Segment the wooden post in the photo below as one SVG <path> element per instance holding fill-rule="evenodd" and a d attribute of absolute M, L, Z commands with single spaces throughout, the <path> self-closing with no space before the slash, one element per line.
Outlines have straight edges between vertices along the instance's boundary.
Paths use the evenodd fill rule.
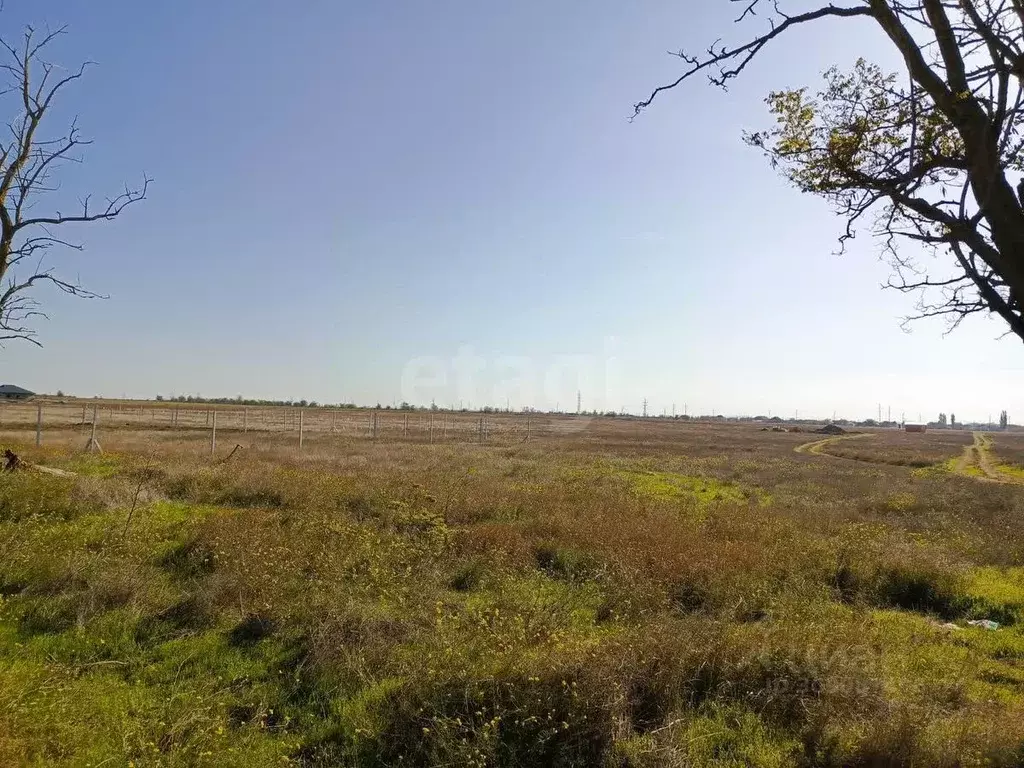
<path fill-rule="evenodd" d="M 372 439 L 373 435 L 373 427 L 374 415 L 372 412 L 369 415 L 368 430 L 368 434 Z"/>
<path fill-rule="evenodd" d="M 530 439 L 531 427 L 531 419 L 528 415 L 527 419 L 526 432 L 526 439 L 527 443 Z"/>
<path fill-rule="evenodd" d="M 91 436 L 86 446 L 86 451 L 89 452 L 95 451 L 102 452 L 99 444 L 96 438 L 97 418 L 97 406 L 94 404 L 92 412 Z"/>
<path fill-rule="evenodd" d="M 211 447 L 211 456 L 215 455 L 216 449 L 216 440 L 217 418 L 217 413 L 215 409 L 212 413 Z"/>
<path fill-rule="evenodd" d="M 408 438 L 408 425 L 409 417 L 407 411 L 404 417 L 404 421 L 403 438 Z"/>
<path fill-rule="evenodd" d="M 42 430 L 42 405 L 40 402 L 37 406 L 36 435 L 36 445 L 37 447 L 41 446 Z"/>
<path fill-rule="evenodd" d="M 87 423 L 86 420 L 87 416 L 86 411 L 86 407 L 83 403 L 82 410 L 82 420 L 81 422 L 83 426 Z"/>
<path fill-rule="evenodd" d="M 374 411 L 373 418 L 373 438 L 376 439 L 378 435 L 379 423 L 379 414 Z"/>
<path fill-rule="evenodd" d="M 331 431 L 333 434 L 336 429 L 337 416 L 337 412 L 336 410 L 332 412 Z"/>
<path fill-rule="evenodd" d="M 210 426 L 210 415 L 211 411 L 207 410 L 206 415 L 206 426 Z"/>
<path fill-rule="evenodd" d="M 448 422 L 448 414 L 444 414 L 443 419 L 442 440 L 447 440 Z"/>
<path fill-rule="evenodd" d="M 434 440 L 433 419 L 433 411 L 431 411 L 429 415 L 429 443 L 433 444 Z"/>
<path fill-rule="evenodd" d="M 243 407 L 243 433 L 247 433 L 248 427 L 248 409 Z"/>
<path fill-rule="evenodd" d="M 484 435 L 484 417 L 481 415 L 479 422 L 478 433 L 479 431 L 479 441 L 483 443 Z"/>
<path fill-rule="evenodd" d="M 303 447 L 304 435 L 304 413 L 301 408 L 298 415 L 299 425 L 299 448 L 302 449 Z"/>

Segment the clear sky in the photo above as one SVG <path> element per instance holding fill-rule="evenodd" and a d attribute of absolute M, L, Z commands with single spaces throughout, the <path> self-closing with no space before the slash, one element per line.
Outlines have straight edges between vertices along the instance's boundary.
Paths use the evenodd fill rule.
<path fill-rule="evenodd" d="M 679 69 L 665 51 L 704 45 L 731 30 L 736 5 L 720 0 L 517 2 L 328 0 L 180 0 L 176 2 L 7 0 L 0 27 L 10 37 L 25 21 L 70 27 L 53 56 L 62 63 L 98 62 L 53 118 L 75 115 L 95 144 L 67 175 L 62 195 L 112 192 L 145 173 L 155 179 L 150 198 L 119 221 L 78 231 L 88 250 L 53 261 L 110 300 L 84 301 L 45 296 L 52 319 L 41 327 L 42 349 L 14 343 L 0 351 L 0 379 L 39 391 L 143 397 L 190 393 L 371 403 L 403 400 L 574 407 L 577 387 L 587 408 L 671 410 L 701 412 L 871 416 L 879 403 L 911 418 L 952 410 L 960 419 L 985 418 L 1003 408 L 1024 418 L 1024 347 L 993 321 L 974 319 L 944 338 L 942 322 L 919 323 L 909 336 L 898 327 L 913 300 L 878 288 L 889 273 L 866 236 L 843 257 L 832 256 L 840 223 L 821 202 L 787 187 L 740 135 L 769 122 L 762 100 L 770 89 L 816 83 L 829 64 L 850 65 L 860 54 L 884 64 L 889 54 L 869 25 L 841 21 L 786 40 L 726 94 L 698 82 L 668 95 L 636 122 L 627 121 L 632 104 Z"/>

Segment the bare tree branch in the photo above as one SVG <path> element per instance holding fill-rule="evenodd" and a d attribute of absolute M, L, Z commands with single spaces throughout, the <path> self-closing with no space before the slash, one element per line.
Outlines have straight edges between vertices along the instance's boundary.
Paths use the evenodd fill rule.
<path fill-rule="evenodd" d="M 895 273 L 886 286 L 905 293 L 920 292 L 919 316 L 946 316 L 954 328 L 964 317 L 981 313 L 995 314 L 1024 341 L 1024 93 L 1024 0 L 865 0 L 841 7 L 831 3 L 794 14 L 781 12 L 778 0 L 732 0 L 744 6 L 736 22 L 747 22 L 766 10 L 769 30 L 733 47 L 714 43 L 702 57 L 678 53 L 686 66 L 676 81 L 659 87 L 634 107 L 634 118 L 659 96 L 703 72 L 718 87 L 744 72 L 766 45 L 797 27 L 829 19 L 868 18 L 902 60 L 902 71 L 889 75 L 861 59 L 849 73 L 834 69 L 825 74 L 825 87 L 814 97 L 804 89 L 773 92 L 766 101 L 778 124 L 770 130 L 745 134 L 748 143 L 763 150 L 769 159 L 799 190 L 824 197 L 845 220 L 839 250 L 875 215 L 870 225 Z M 923 253 L 937 258 L 948 274 L 935 275 L 917 265 Z"/>
<path fill-rule="evenodd" d="M 724 87 L 728 80 L 738 76 L 743 70 L 767 44 L 795 26 L 816 21 L 828 17 L 872 16 L 871 10 L 865 7 L 839 7 L 830 5 L 807 13 L 786 18 L 769 32 L 735 48 L 720 47 L 716 49 L 714 45 L 709 48 L 705 57 L 690 56 L 681 51 L 676 55 L 691 66 L 673 82 L 654 89 L 648 97 L 634 105 L 634 117 L 651 105 L 660 93 L 674 89 L 698 73 L 717 69 L 717 73 L 709 76 L 710 82 Z M 761 0 L 754 0 L 737 21 L 742 20 L 752 13 Z"/>
<path fill-rule="evenodd" d="M 64 293 L 83 298 L 106 298 L 60 276 L 43 260 L 54 247 L 82 251 L 81 245 L 54 233 L 54 227 L 114 220 L 127 208 L 146 198 L 151 180 L 146 176 L 138 187 L 127 187 L 98 207 L 91 205 L 89 196 L 82 200 L 80 211 L 29 215 L 43 194 L 59 189 L 53 177 L 63 164 L 82 162 L 77 152 L 92 143 L 80 137 L 77 120 L 73 120 L 65 132 L 46 138 L 42 133 L 54 101 L 65 88 L 84 77 L 89 61 L 61 76 L 62 69 L 44 58 L 47 48 L 66 31 L 62 28 L 39 35 L 31 26 L 25 30 L 19 45 L 0 38 L 0 103 L 8 108 L 11 116 L 6 125 L 9 138 L 0 141 L 0 283 L 0 341 L 18 339 L 37 344 L 35 322 L 46 317 L 31 292 L 46 284 Z"/>

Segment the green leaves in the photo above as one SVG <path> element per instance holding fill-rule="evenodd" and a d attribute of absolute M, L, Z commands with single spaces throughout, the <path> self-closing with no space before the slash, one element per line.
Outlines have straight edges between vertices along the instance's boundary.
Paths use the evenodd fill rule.
<path fill-rule="evenodd" d="M 879 67 L 860 59 L 849 73 L 834 68 L 825 73 L 823 89 L 812 99 L 805 88 L 771 92 L 765 101 L 777 124 L 771 130 L 747 135 L 747 142 L 764 150 L 774 166 L 781 166 L 787 179 L 804 192 L 818 194 L 847 207 L 865 191 L 895 189 L 951 180 L 948 166 L 962 166 L 963 144 L 949 120 L 925 97 L 902 88 L 895 74 L 885 74 Z"/>

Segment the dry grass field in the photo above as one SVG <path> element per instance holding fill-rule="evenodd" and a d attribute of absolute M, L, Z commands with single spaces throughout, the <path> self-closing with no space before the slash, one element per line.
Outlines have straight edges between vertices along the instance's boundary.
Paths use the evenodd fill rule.
<path fill-rule="evenodd" d="M 968 431 L 933 430 L 920 434 L 891 430 L 870 432 L 864 439 L 838 441 L 828 446 L 825 450 L 828 454 L 869 462 L 923 468 L 958 458 L 973 441 L 972 433 Z"/>
<path fill-rule="evenodd" d="M 993 450 L 997 457 L 1008 466 L 1017 469 L 1024 474 L 1024 434 L 1018 433 L 996 435 L 994 441 Z"/>
<path fill-rule="evenodd" d="M 317 429 L 299 451 L 292 432 L 222 427 L 216 457 L 210 457 L 208 429 L 102 420 L 102 455 L 81 452 L 88 431 L 79 417 L 48 423 L 41 448 L 35 447 L 33 419 L 0 418 L 0 441 L 28 461 L 74 474 L 22 471 L 0 474 L 0 765 L 93 766 L 863 766 L 1016 766 L 1024 761 L 1024 491 L 1010 472 L 997 481 L 950 462 L 972 445 L 971 433 L 908 435 L 888 431 L 796 452 L 815 435 L 761 432 L 753 426 L 610 419 L 537 418 L 527 443 L 520 418 L 508 417 L 480 443 L 475 415 L 443 439 L 400 428 L 399 413 L 375 441 L 364 431 Z M 999 435 L 979 455 L 1017 463 L 1024 443 Z M 995 631 L 968 626 L 971 618 L 999 621 Z"/>

